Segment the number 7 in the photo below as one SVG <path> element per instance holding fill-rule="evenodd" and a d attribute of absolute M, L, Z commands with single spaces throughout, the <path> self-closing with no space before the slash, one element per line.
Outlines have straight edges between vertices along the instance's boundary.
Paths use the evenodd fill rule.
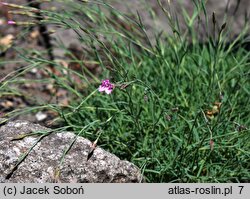
<path fill-rule="evenodd" d="M 240 195 L 242 191 L 244 187 L 245 186 L 239 186 L 237 187 L 241 188 L 239 193 Z"/>

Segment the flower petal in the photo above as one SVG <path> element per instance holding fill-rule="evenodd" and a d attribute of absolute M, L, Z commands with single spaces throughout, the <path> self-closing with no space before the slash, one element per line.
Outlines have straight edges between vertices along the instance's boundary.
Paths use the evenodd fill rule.
<path fill-rule="evenodd" d="M 99 85 L 98 91 L 101 92 L 105 91 L 106 89 L 106 87 L 100 86 Z"/>
<path fill-rule="evenodd" d="M 112 89 L 105 89 L 105 93 L 108 94 L 112 94 L 110 93 L 114 90 Z"/>
<path fill-rule="evenodd" d="M 114 84 L 110 83 L 109 79 L 104 79 L 106 80 L 102 80 L 102 84 L 99 86 L 98 90 L 99 92 L 103 92 L 103 91 L 107 94 L 111 94 L 111 93 L 113 90 L 115 86 Z"/>

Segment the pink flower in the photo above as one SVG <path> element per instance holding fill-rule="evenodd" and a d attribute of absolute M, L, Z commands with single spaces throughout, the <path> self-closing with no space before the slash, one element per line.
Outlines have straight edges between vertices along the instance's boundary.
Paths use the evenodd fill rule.
<path fill-rule="evenodd" d="M 111 93 L 113 90 L 115 86 L 114 85 L 113 83 L 112 85 L 108 79 L 105 80 L 103 80 L 101 85 L 100 85 L 98 89 L 100 91 L 98 92 L 103 92 L 103 91 L 107 94 L 111 94 Z"/>
<path fill-rule="evenodd" d="M 10 19 L 7 23 L 10 25 L 12 25 L 16 24 L 16 22 L 11 20 Z"/>

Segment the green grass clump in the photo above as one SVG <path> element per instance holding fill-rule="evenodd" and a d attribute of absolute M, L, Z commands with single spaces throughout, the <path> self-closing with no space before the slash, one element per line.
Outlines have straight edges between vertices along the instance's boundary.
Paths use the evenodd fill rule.
<path fill-rule="evenodd" d="M 148 37 L 140 15 L 131 17 L 120 12 L 109 5 L 98 1 L 88 3 L 65 1 L 65 11 L 59 13 L 43 10 L 39 11 L 47 18 L 39 22 L 54 24 L 63 29 L 71 29 L 76 32 L 83 47 L 84 58 L 79 60 L 65 48 L 65 52 L 76 62 L 81 65 L 81 72 L 68 69 L 68 73 L 77 75 L 82 81 L 83 89 L 72 80 L 70 75 L 63 77 L 50 73 L 57 88 L 67 89 L 71 97 L 70 105 L 66 107 L 53 104 L 41 106 L 57 110 L 64 125 L 93 141 L 100 135 L 98 145 L 124 159 L 132 162 L 139 167 L 148 182 L 249 182 L 250 142 L 249 130 L 250 122 L 250 71 L 249 52 L 241 47 L 244 42 L 245 30 L 230 44 L 227 38 L 230 32 L 225 23 L 211 35 L 207 36 L 205 43 L 199 43 L 198 35 L 195 30 L 196 19 L 203 14 L 207 17 L 204 3 L 194 5 L 194 14 L 190 17 L 183 15 L 187 21 L 187 31 L 180 31 L 178 23 L 167 10 L 163 8 L 174 34 L 156 33 L 153 39 Z M 33 66 L 46 69 L 48 64 L 60 71 L 64 69 L 56 60 L 48 61 L 41 55 L 33 57 L 27 51 L 23 58 Z M 116 85 L 110 96 L 99 92 L 98 88 L 102 79 L 108 79 Z M 102 70 L 98 75 L 90 73 L 86 67 L 89 62 L 97 64 Z"/>

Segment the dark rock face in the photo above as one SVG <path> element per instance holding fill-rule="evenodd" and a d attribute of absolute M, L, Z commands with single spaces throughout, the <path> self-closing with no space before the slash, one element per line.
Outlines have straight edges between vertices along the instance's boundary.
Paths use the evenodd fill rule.
<path fill-rule="evenodd" d="M 206 36 L 206 32 L 211 32 L 213 27 L 212 24 L 212 15 L 214 11 L 216 19 L 217 24 L 217 28 L 220 28 L 225 21 L 227 24 L 227 30 L 229 30 L 231 38 L 232 38 L 241 33 L 246 23 L 249 25 L 249 21 L 246 19 L 250 17 L 250 0 L 206 0 L 205 3 L 206 8 L 206 12 L 208 19 L 208 28 L 204 27 L 205 25 L 204 12 L 201 11 L 200 16 L 201 22 L 200 27 L 197 33 L 202 39 Z M 149 35 L 152 36 L 155 30 L 164 30 L 165 32 L 172 33 L 172 31 L 170 27 L 166 16 L 158 4 L 156 0 L 127 0 L 122 3 L 116 0 L 108 0 L 114 7 L 126 13 L 135 15 L 135 16 L 139 13 L 146 29 L 149 31 Z M 195 5 L 192 0 L 160 0 L 164 8 L 169 11 L 178 18 L 180 29 L 182 33 L 186 31 L 187 27 L 185 21 L 183 17 L 183 10 L 185 10 L 190 17 L 192 16 L 195 8 Z M 153 20 L 151 16 L 149 10 L 152 8 L 155 14 L 155 19 Z M 249 29 L 247 34 L 250 34 Z"/>
<path fill-rule="evenodd" d="M 225 31 L 228 31 L 227 39 L 229 42 L 234 40 L 236 36 L 243 32 L 243 29 L 247 23 L 249 27 L 250 9 L 250 0 L 209 0 L 205 1 L 207 19 L 209 20 L 207 25 L 203 11 L 200 11 L 199 20 L 197 17 L 193 25 L 195 26 L 196 33 L 200 42 L 206 42 L 208 38 L 208 35 L 214 35 L 214 28 L 212 18 L 213 13 L 215 13 L 216 25 L 215 35 L 217 35 L 222 25 L 226 23 Z M 112 5 L 116 9 L 127 14 L 132 18 L 138 21 L 137 12 L 140 16 L 143 24 L 152 43 L 155 43 L 155 35 L 162 31 L 167 35 L 172 34 L 172 30 L 167 19 L 166 15 L 158 4 L 156 0 L 128 0 L 124 1 L 114 0 L 107 0 L 106 2 Z M 184 9 L 190 18 L 193 14 L 195 7 L 195 5 L 192 0 L 160 0 L 163 6 L 166 10 L 171 12 L 172 16 L 178 18 L 181 36 L 188 30 L 187 25 L 183 16 Z M 59 31 L 51 36 L 53 37 L 61 39 L 67 48 L 71 44 L 79 44 L 76 33 L 70 29 L 65 31 Z M 63 52 L 61 49 L 57 48 L 53 50 L 56 56 L 63 56 Z M 155 16 L 153 18 L 150 10 L 153 10 Z M 246 34 L 250 35 L 249 28 Z M 59 8 L 58 4 L 55 5 Z"/>
<path fill-rule="evenodd" d="M 34 145 L 42 134 L 30 136 L 17 140 L 13 140 L 13 139 L 32 132 L 47 132 L 52 130 L 26 121 L 22 121 L 18 121 L 10 122 L 0 128 L 0 182 L 11 182 L 26 183 L 31 182 L 35 183 L 54 182 L 71 182 L 84 183 L 88 182 L 92 183 L 113 182 L 123 183 L 128 182 L 141 182 L 143 179 L 139 169 L 134 165 L 127 161 L 123 161 L 114 155 L 98 147 L 95 149 L 93 154 L 87 162 L 87 157 L 91 148 L 92 143 L 88 140 L 81 137 L 78 137 L 64 158 L 64 162 L 59 167 L 61 158 L 66 148 L 68 148 L 75 136 L 72 132 L 53 132 L 44 137 L 34 146 Z M 23 156 L 33 145 L 34 147 L 19 165 L 19 161 Z M 58 175 L 58 171 L 60 171 L 60 175 Z"/>

